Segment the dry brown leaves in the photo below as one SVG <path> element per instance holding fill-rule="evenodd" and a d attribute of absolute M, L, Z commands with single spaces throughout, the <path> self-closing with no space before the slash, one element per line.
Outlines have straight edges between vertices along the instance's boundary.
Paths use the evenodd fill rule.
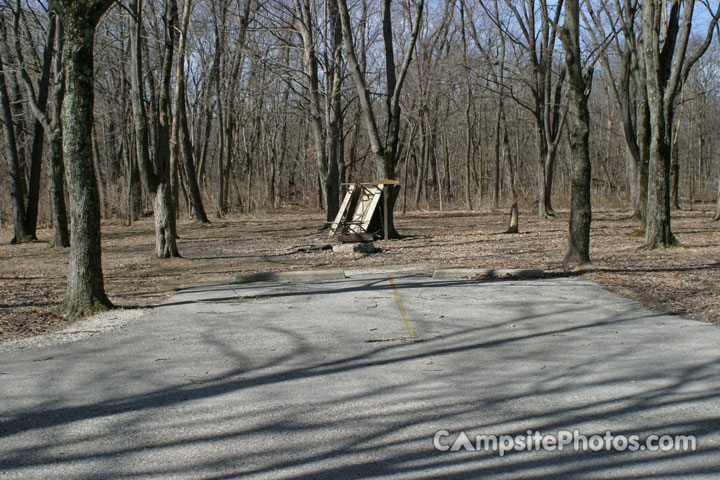
<path fill-rule="evenodd" d="M 711 221 L 711 206 L 674 212 L 673 229 L 685 248 L 649 251 L 641 250 L 642 239 L 630 235 L 638 224 L 625 211 L 610 209 L 594 211 L 591 245 L 592 266 L 567 272 L 561 265 L 567 233 L 567 212 L 560 212 L 556 220 L 539 220 L 531 214 L 520 212 L 520 234 L 503 234 L 507 227 L 507 212 L 445 212 L 397 214 L 396 226 L 405 239 L 375 243 L 383 252 L 376 254 L 340 254 L 313 248 L 332 241 L 321 228 L 323 213 L 288 213 L 262 217 L 238 217 L 215 219 L 211 225 L 179 222 L 181 259 L 161 260 L 153 259 L 154 241 L 152 219 L 145 219 L 127 228 L 117 221 L 106 221 L 103 227 L 103 265 L 107 293 L 117 306 L 129 308 L 156 304 L 180 289 L 201 281 L 228 279 L 241 272 L 364 267 L 420 263 L 438 266 L 461 266 L 481 268 L 541 268 L 552 274 L 581 276 L 595 280 L 612 290 L 637 299 L 653 309 L 720 324 L 720 223 Z M 39 230 L 39 242 L 22 245 L 8 245 L 12 231 L 5 229 L 0 232 L 0 340 L 18 338 L 55 330 L 68 323 L 55 312 L 64 294 L 68 252 L 48 248 L 51 231 Z"/>

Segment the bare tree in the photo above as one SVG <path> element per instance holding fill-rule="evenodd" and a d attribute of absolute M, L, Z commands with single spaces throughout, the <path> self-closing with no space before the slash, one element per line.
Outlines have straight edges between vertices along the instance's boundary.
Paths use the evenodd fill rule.
<path fill-rule="evenodd" d="M 716 7 L 717 11 L 713 16 L 704 42 L 692 56 L 687 55 L 695 4 L 695 0 L 671 0 L 667 13 L 664 0 L 647 0 L 642 3 L 642 36 L 651 123 L 651 136 L 649 165 L 647 215 L 645 233 L 646 248 L 650 249 L 680 245 L 671 229 L 670 186 L 670 175 L 673 126 L 675 102 L 680 86 L 692 67 L 707 49 L 712 39 L 712 35 L 720 15 L 720 5 Z"/>
<path fill-rule="evenodd" d="M 30 240 L 32 236 L 27 233 L 23 184 L 23 179 L 18 151 L 16 130 L 7 83 L 7 76 L 2 58 L 0 58 L 0 107 L 2 114 L 3 129 L 7 146 L 7 155 L 10 189 L 13 204 L 14 234 L 11 243 L 22 243 Z"/>
<path fill-rule="evenodd" d="M 341 105 L 342 61 L 341 63 L 342 35 L 338 8 L 336 0 L 328 0 L 328 6 L 330 34 L 330 55 L 326 55 L 326 69 L 323 76 L 325 80 L 325 109 L 322 101 L 318 54 L 316 50 L 317 41 L 311 2 L 307 0 L 295 0 L 295 14 L 297 27 L 303 43 L 305 75 L 309 110 L 309 119 L 312 131 L 324 203 L 326 207 L 326 222 L 330 223 L 335 219 L 339 206 L 340 183 L 339 172 L 339 147 L 342 141 L 341 121 L 343 113 Z"/>
<path fill-rule="evenodd" d="M 159 121 L 155 154 L 155 164 L 151 163 L 148 123 L 143 94 L 143 77 L 141 36 L 142 26 L 142 0 L 131 0 L 130 7 L 134 20 L 131 30 L 131 55 L 132 69 L 131 80 L 137 155 L 144 190 L 148 197 L 154 198 L 154 208 L 156 239 L 156 256 L 160 258 L 179 257 L 174 208 L 171 197 L 170 172 L 170 116 L 169 112 L 170 80 L 177 15 L 175 0 L 166 0 L 163 19 L 165 24 L 164 43 L 164 53 L 162 67 L 161 93 L 158 107 Z"/>
<path fill-rule="evenodd" d="M 563 262 L 566 265 L 582 265 L 590 262 L 590 229 L 592 217 L 591 202 L 591 167 L 589 146 L 590 116 L 588 103 L 592 82 L 593 71 L 591 61 L 589 66 L 583 62 L 580 41 L 579 0 L 566 0 L 565 5 L 565 22 L 559 33 L 565 52 L 565 61 L 568 74 L 568 85 L 567 94 L 569 113 L 568 126 L 572 167 L 571 186 L 571 211 L 567 249 Z"/>
<path fill-rule="evenodd" d="M 642 54 L 640 32 L 637 31 L 636 22 L 640 5 L 638 0 L 615 0 L 613 11 L 607 2 L 600 2 L 600 11 L 610 18 L 614 17 L 619 20 L 620 28 L 615 28 L 614 22 L 609 22 L 611 30 L 607 33 L 599 12 L 593 10 L 591 2 L 588 9 L 593 28 L 588 29 L 595 48 L 600 48 L 604 40 L 610 35 L 614 36 L 615 53 L 621 60 L 619 72 L 614 71 L 608 48 L 601 56 L 600 61 L 611 91 L 620 111 L 620 118 L 623 128 L 623 134 L 629 158 L 628 165 L 628 180 L 630 195 L 634 209 L 633 215 L 639 220 L 644 230 L 647 199 L 647 182 L 650 139 L 650 119 L 647 99 L 646 76 Z"/>
<path fill-rule="evenodd" d="M 395 55 L 393 44 L 391 4 L 393 0 L 383 0 L 382 7 L 383 40 L 385 48 L 385 83 L 387 94 L 385 105 L 388 119 L 384 143 L 381 138 L 377 120 L 370 97 L 370 91 L 357 59 L 353 42 L 352 28 L 346 0 L 338 0 L 338 7 L 342 23 L 343 37 L 348 62 L 365 120 L 365 125 L 374 157 L 378 176 L 389 179 L 396 179 L 396 173 L 398 138 L 400 130 L 400 97 L 420 29 L 424 4 L 424 0 L 418 2 L 409 44 L 399 72 L 396 72 Z"/>
<path fill-rule="evenodd" d="M 95 39 L 95 111 L 92 148 L 102 215 L 132 220 L 134 212 L 155 211 L 156 185 L 143 194 L 147 177 L 158 180 L 169 150 L 173 210 L 193 217 L 193 196 L 220 214 L 329 206 L 322 220 L 332 217 L 337 182 L 401 176 L 411 206 L 442 209 L 497 204 L 512 193 L 521 208 L 531 202 L 551 211 L 550 198 L 565 193 L 570 200 L 573 177 L 571 142 L 562 142 L 570 132 L 570 77 L 560 49 L 558 3 L 542 0 L 424 3 L 420 26 L 416 0 L 389 3 L 376 0 L 347 3 L 352 46 L 359 69 L 348 65 L 339 0 L 251 2 L 243 0 L 155 0 L 143 2 L 140 31 L 126 8 L 111 11 L 97 28 Z M 602 46 L 608 33 L 617 35 L 601 61 L 587 105 L 594 127 L 589 136 L 593 195 L 632 199 L 637 214 L 643 217 L 650 133 L 645 62 L 639 0 L 588 1 L 580 2 L 582 65 L 587 70 L 588 52 Z M 0 11 L 0 52 L 9 107 L 4 110 L 0 145 L 4 164 L 0 178 L 2 220 L 14 217 L 11 190 L 22 196 L 18 211 L 27 218 L 36 174 L 34 124 L 42 124 L 47 175 L 41 175 L 39 198 L 38 237 L 45 222 L 64 225 L 52 205 L 63 196 L 60 116 L 52 112 L 61 104 L 60 63 L 50 70 L 47 108 L 41 105 L 41 80 L 51 37 L 45 2 L 2 1 Z M 720 100 L 713 76 L 719 76 L 717 56 L 704 55 L 686 83 L 681 72 L 669 138 L 679 175 L 671 168 L 671 183 L 682 202 L 686 188 L 691 202 L 716 197 L 720 120 L 716 112 Z M 704 45 L 704 29 L 712 18 L 704 13 L 709 0 L 698 2 L 684 64 Z M 670 58 L 672 5 L 679 5 L 678 31 L 688 2 L 665 0 L 666 18 L 660 29 L 660 57 Z M 356 69 L 365 85 L 377 136 L 357 94 Z M 13 126 L 15 149 L 7 141 L 7 126 Z M 396 159 L 392 171 L 386 175 L 386 157 Z M 196 169 L 198 192 L 193 194 L 192 167 Z M 140 61 L 139 77 L 134 71 L 133 50 Z M 174 37 L 170 64 L 166 39 Z M 139 172 L 141 163 L 149 167 L 151 175 Z M 306 61 L 308 47 L 316 65 Z M 412 53 L 404 79 L 403 66 Z M 178 9 L 168 16 L 171 1 Z M 133 101 L 135 86 L 142 97 Z"/>
<path fill-rule="evenodd" d="M 62 145 L 62 123 L 61 119 L 62 105 L 65 93 L 65 85 L 62 62 L 63 42 L 63 32 L 62 21 L 51 11 L 49 19 L 48 37 L 53 37 L 53 41 L 48 40 L 43 61 L 43 78 L 46 63 L 51 63 L 54 72 L 53 87 L 53 114 L 51 119 L 45 110 L 48 94 L 42 90 L 48 90 L 49 84 L 45 86 L 43 79 L 40 83 L 40 92 L 36 95 L 30 76 L 25 67 L 24 59 L 20 45 L 19 35 L 20 1 L 16 3 L 15 52 L 20 66 L 20 76 L 27 93 L 28 102 L 40 128 L 45 135 L 49 146 L 47 154 L 51 168 L 50 181 L 50 193 L 52 206 L 54 234 L 51 246 L 64 248 L 70 246 L 64 190 L 64 171 Z M 37 217 L 37 205 L 33 206 L 29 200 L 27 217 Z M 51 61 L 53 46 L 55 47 L 55 62 Z M 33 157 L 32 164 L 35 170 L 35 161 Z M 27 228 L 33 228 L 32 224 Z"/>
<path fill-rule="evenodd" d="M 538 214 L 541 219 L 555 216 L 552 204 L 552 191 L 557 153 L 567 110 L 561 103 L 562 92 L 566 77 L 566 70 L 555 71 L 555 52 L 557 41 L 559 19 L 562 13 L 563 0 L 556 2 L 554 8 L 545 0 L 524 0 L 520 2 L 504 0 L 520 33 L 516 35 L 505 22 L 481 3 L 489 17 L 501 28 L 508 39 L 523 56 L 516 65 L 517 77 L 523 79 L 523 87 L 531 92 L 531 99 L 527 100 L 516 94 L 512 88 L 509 92 L 514 100 L 532 114 L 535 127 L 535 137 L 538 160 L 536 174 L 538 193 Z"/>
<path fill-rule="evenodd" d="M 412 53 L 420 30 L 424 5 L 424 0 L 419 0 L 416 9 L 416 13 L 412 23 L 410 41 L 398 73 L 394 58 L 391 6 L 391 0 L 382 0 L 382 30 L 385 58 L 385 72 L 387 127 L 384 143 L 381 138 L 376 115 L 373 109 L 370 92 L 355 51 L 351 22 L 346 0 L 337 0 L 346 54 L 350 69 L 364 117 L 366 129 L 377 169 L 377 175 L 384 179 L 396 179 L 397 155 L 401 116 L 400 96 L 412 57 Z M 389 235 L 394 237 L 398 236 L 393 226 L 392 213 L 394 205 L 388 205 L 389 212 Z"/>
<path fill-rule="evenodd" d="M 182 5 L 182 13 L 178 35 L 178 49 L 176 67 L 176 80 L 174 101 L 175 113 L 171 142 L 175 159 L 181 158 L 189 192 L 190 213 L 192 217 L 204 223 L 209 223 L 203 204 L 199 187 L 193 155 L 194 150 L 192 145 L 187 115 L 187 94 L 185 68 L 187 37 L 192 8 L 192 0 L 178 0 Z"/>
<path fill-rule="evenodd" d="M 92 135 L 94 92 L 93 50 L 95 29 L 101 17 L 112 4 L 114 0 L 52 0 L 50 4 L 61 19 L 65 30 L 65 47 L 63 51 L 63 66 L 66 90 L 62 107 L 63 151 L 66 165 L 71 207 L 71 224 L 72 240 L 67 290 L 62 309 L 67 317 L 76 317 L 113 307 L 105 293 L 101 259 L 100 206 L 98 190 L 92 158 Z"/>
<path fill-rule="evenodd" d="M 45 132 L 42 122 L 36 118 L 34 122 L 32 142 L 30 153 L 30 173 L 28 187 L 27 209 L 25 214 L 26 232 L 31 239 L 37 239 L 36 235 L 41 174 Z M 35 106 L 34 113 L 46 113 L 52 65 L 53 50 L 55 39 L 55 19 L 51 16 L 46 35 L 46 40 L 42 56 L 40 75 L 37 84 L 37 94 L 33 99 Z M 23 77 L 23 82 L 27 85 L 30 81 L 27 75 L 25 63 L 20 46 L 20 21 L 22 13 L 21 0 L 16 0 L 14 12 L 12 35 L 16 57 L 17 68 Z"/>

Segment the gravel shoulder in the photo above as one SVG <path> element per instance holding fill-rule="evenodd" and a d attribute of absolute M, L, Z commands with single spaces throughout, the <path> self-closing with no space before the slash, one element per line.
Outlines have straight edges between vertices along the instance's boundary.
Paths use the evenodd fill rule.
<path fill-rule="evenodd" d="M 127 327 L 140 319 L 148 311 L 145 309 L 116 309 L 91 316 L 77 321 L 65 327 L 53 332 L 44 333 L 36 336 L 13 339 L 0 343 L 0 353 L 18 350 L 70 343 L 118 331 Z"/>

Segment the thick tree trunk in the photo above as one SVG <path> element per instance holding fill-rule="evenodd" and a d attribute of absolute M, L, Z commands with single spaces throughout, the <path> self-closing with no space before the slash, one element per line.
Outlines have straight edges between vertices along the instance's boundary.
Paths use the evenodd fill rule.
<path fill-rule="evenodd" d="M 156 238 L 156 257 L 161 258 L 180 257 L 176 241 L 177 237 L 176 232 L 176 224 L 172 201 L 169 181 L 164 182 L 160 182 L 155 193 L 154 207 L 154 211 Z"/>
<path fill-rule="evenodd" d="M 720 178 L 718 178 L 718 189 L 716 203 L 716 209 L 715 214 L 713 218 L 714 221 L 719 221 L 720 219 Z"/>
<path fill-rule="evenodd" d="M 664 137 L 665 130 L 664 123 L 660 124 L 655 122 L 661 122 L 662 115 L 652 114 L 654 126 L 651 139 L 648 175 L 648 198 L 646 216 L 646 227 L 645 232 L 646 248 L 651 249 L 672 246 L 678 244 L 671 230 L 670 197 L 670 146 Z"/>
<path fill-rule="evenodd" d="M 675 45 L 680 5 L 674 3 L 670 16 L 670 24 L 676 26 L 670 30 L 661 52 L 660 32 L 658 31 L 659 11 L 663 6 L 656 0 L 649 0 L 642 5 L 643 48 L 647 81 L 648 104 L 651 128 L 648 173 L 648 191 L 645 227 L 645 246 L 649 249 L 672 246 L 678 244 L 671 230 L 670 183 L 672 120 L 673 105 L 677 86 L 677 69 L 681 67 L 684 58 L 675 58 L 681 65 L 671 69 L 672 56 L 668 56 L 669 48 Z M 673 76 L 675 83 L 671 84 L 670 71 L 675 71 Z"/>
<path fill-rule="evenodd" d="M 572 165 L 571 184 L 571 210 L 567 251 L 563 261 L 563 265 L 579 265 L 590 263 L 589 249 L 590 245 L 590 229 L 592 216 L 591 205 L 591 166 L 589 150 L 589 139 L 590 119 L 588 104 L 591 82 L 591 72 L 584 72 L 582 64 L 579 31 L 579 0 L 568 0 L 566 3 L 565 24 L 559 33 L 565 50 L 565 61 L 568 74 L 568 83 L 567 96 L 569 112 L 569 129 L 570 151 Z"/>
<path fill-rule="evenodd" d="M 71 224 L 72 240 L 67 292 L 61 310 L 67 317 L 78 317 L 113 307 L 105 293 L 101 259 L 100 205 L 92 154 L 92 136 L 94 89 L 93 46 L 95 26 L 103 10 L 99 5 L 97 12 L 83 12 L 93 7 L 80 8 L 73 5 L 64 7 L 65 12 L 61 16 L 65 30 L 65 45 L 63 53 L 66 92 L 64 97 L 62 113 L 63 135 L 63 155 L 66 163 L 71 209 Z"/>
<path fill-rule="evenodd" d="M 166 0 L 164 16 L 165 26 L 165 48 L 163 57 L 162 72 L 158 108 L 159 112 L 155 156 L 157 164 L 157 177 L 158 183 L 155 195 L 154 207 L 156 236 L 156 254 L 158 258 L 180 257 L 176 242 L 177 237 L 174 205 L 172 199 L 170 153 L 170 137 L 171 133 L 170 116 L 170 100 L 171 80 L 174 51 L 175 37 L 177 26 L 177 5 L 174 0 Z"/>
<path fill-rule="evenodd" d="M 180 257 L 176 242 L 177 236 L 176 232 L 175 213 L 173 206 L 170 183 L 170 143 L 169 106 L 170 74 L 172 69 L 173 45 L 173 37 L 175 30 L 176 11 L 174 0 L 167 0 L 165 15 L 166 27 L 165 50 L 163 61 L 162 82 L 159 104 L 159 121 L 155 154 L 156 166 L 151 163 L 149 151 L 149 135 L 146 110 L 142 90 L 143 81 L 141 32 L 142 26 L 142 0 L 134 0 L 129 6 L 134 15 L 134 21 L 131 27 L 131 92 L 138 164 L 143 187 L 147 196 L 154 199 L 154 209 L 156 236 L 156 254 L 157 258 Z"/>

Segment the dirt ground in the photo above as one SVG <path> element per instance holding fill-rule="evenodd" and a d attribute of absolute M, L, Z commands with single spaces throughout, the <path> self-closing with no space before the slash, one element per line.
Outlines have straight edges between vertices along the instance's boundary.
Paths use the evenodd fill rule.
<path fill-rule="evenodd" d="M 340 254 L 316 248 L 335 242 L 322 230 L 323 212 L 282 213 L 264 216 L 240 216 L 215 219 L 208 225 L 180 221 L 178 225 L 180 259 L 160 260 L 153 258 L 154 238 L 152 217 L 127 227 L 113 219 L 103 224 L 103 264 L 106 291 L 115 305 L 122 308 L 137 308 L 156 304 L 181 289 L 202 281 L 228 279 L 240 272 L 343 268 L 420 263 L 442 266 L 460 266 L 482 268 L 541 268 L 551 275 L 575 275 L 595 280 L 613 291 L 635 298 L 654 310 L 720 324 L 720 222 L 712 222 L 712 207 L 708 205 L 673 213 L 673 229 L 685 248 L 649 251 L 640 249 L 643 239 L 632 235 L 638 222 L 628 219 L 628 211 L 602 209 L 594 212 L 591 242 L 592 266 L 567 272 L 561 266 L 566 241 L 568 212 L 560 212 L 555 220 L 539 220 L 533 215 L 521 212 L 519 235 L 502 234 L 507 228 L 507 212 L 416 212 L 396 215 L 396 228 L 406 239 L 375 243 L 383 252 L 374 254 Z M 39 242 L 9 246 L 12 230 L 5 228 L 0 231 L 0 341 L 30 336 L 59 329 L 69 323 L 55 312 L 64 295 L 69 251 L 49 248 L 51 230 L 39 230 Z"/>

